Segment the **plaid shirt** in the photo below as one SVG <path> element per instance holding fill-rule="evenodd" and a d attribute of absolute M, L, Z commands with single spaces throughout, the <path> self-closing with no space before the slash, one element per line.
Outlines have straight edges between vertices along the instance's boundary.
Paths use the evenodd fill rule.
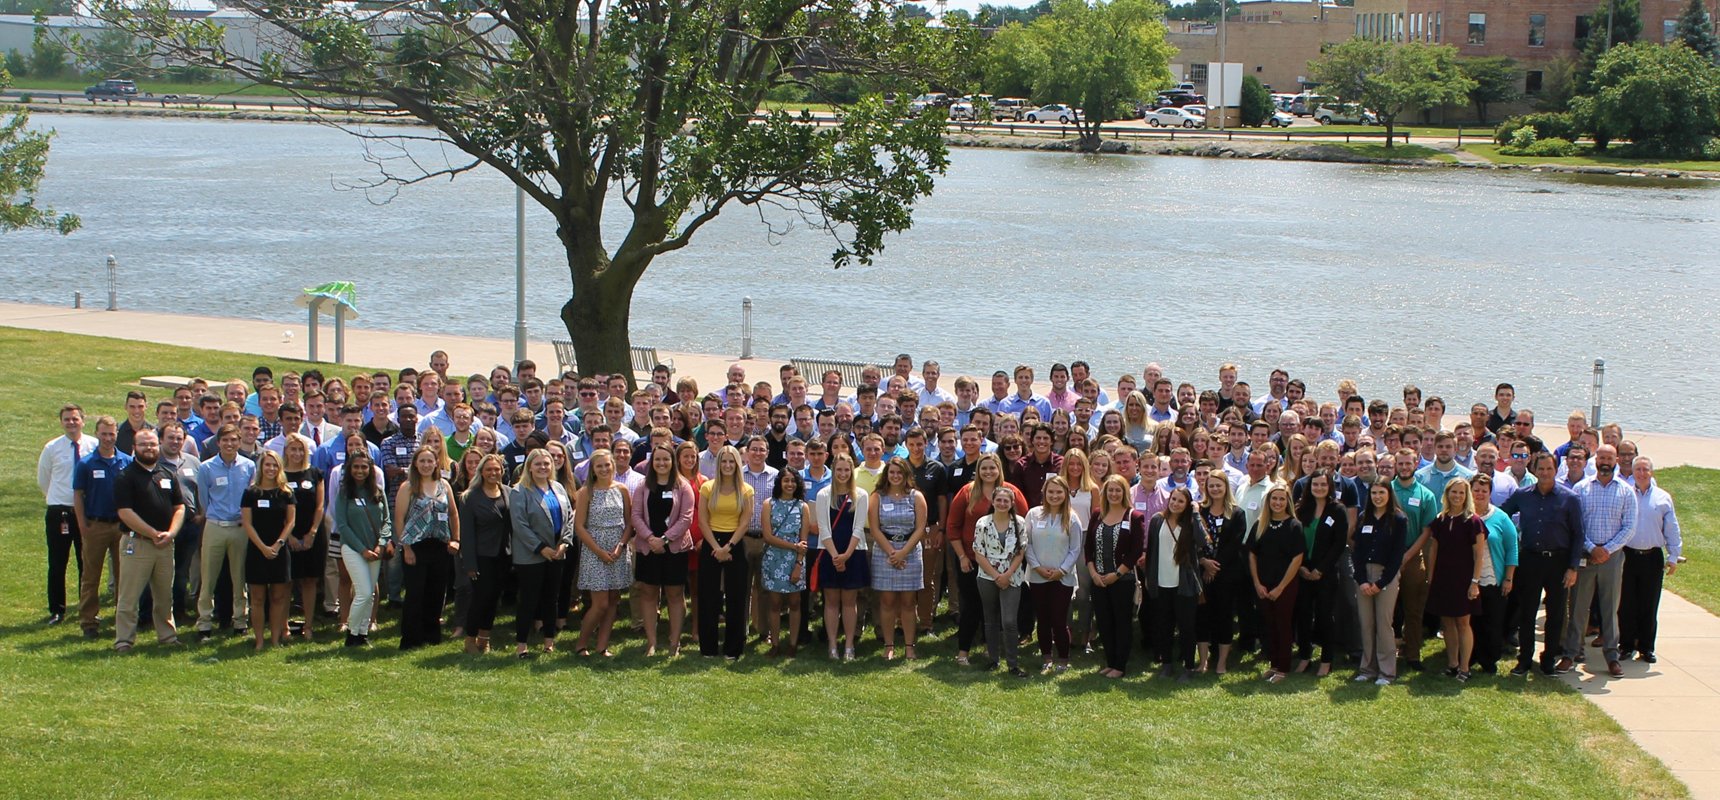
<path fill-rule="evenodd" d="M 1633 488 L 1616 478 L 1604 485 L 1596 478 L 1585 479 L 1572 488 L 1580 499 L 1583 515 L 1583 531 L 1586 549 L 1603 546 L 1610 553 L 1616 553 L 1625 546 L 1635 531 L 1638 508 Z"/>
<path fill-rule="evenodd" d="M 412 458 L 418 447 L 419 436 L 401 429 L 398 433 L 383 440 L 380 449 L 379 466 L 383 468 L 386 480 L 387 492 L 390 502 L 395 497 L 402 480 L 392 477 L 386 477 L 389 467 L 410 470 Z"/>

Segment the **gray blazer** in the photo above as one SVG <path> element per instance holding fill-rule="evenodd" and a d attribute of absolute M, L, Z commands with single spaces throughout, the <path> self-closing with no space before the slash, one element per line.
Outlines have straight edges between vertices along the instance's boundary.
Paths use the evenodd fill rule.
<path fill-rule="evenodd" d="M 574 506 L 572 500 L 560 484 L 551 482 L 553 492 L 561 504 L 563 523 L 559 530 L 554 526 L 549 510 L 535 488 L 523 485 L 511 492 L 509 499 L 512 529 L 512 562 L 517 565 L 545 563 L 540 549 L 566 544 L 575 547 L 574 520 Z"/>

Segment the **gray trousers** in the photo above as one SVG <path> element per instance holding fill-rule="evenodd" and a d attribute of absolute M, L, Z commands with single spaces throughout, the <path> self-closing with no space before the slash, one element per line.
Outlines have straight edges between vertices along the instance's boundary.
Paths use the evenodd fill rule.
<path fill-rule="evenodd" d="M 1359 673 L 1374 678 L 1382 677 L 1392 680 L 1397 678 L 1396 647 L 1392 624 L 1400 587 L 1398 579 L 1394 577 L 1393 581 L 1372 597 L 1357 597 L 1362 654 Z M 1383 566 L 1369 563 L 1367 579 L 1375 583 L 1383 574 Z"/>
<path fill-rule="evenodd" d="M 1563 646 L 1565 656 L 1576 661 L 1584 652 L 1584 636 L 1591 606 L 1598 591 L 1604 658 L 1610 663 L 1619 660 L 1619 641 L 1618 610 L 1621 593 L 1623 567 L 1625 559 L 1622 552 L 1611 556 L 1605 564 L 1597 565 L 1591 563 L 1578 569 L 1577 581 L 1571 595 L 1571 612 L 1566 616 Z"/>
<path fill-rule="evenodd" d="M 987 651 L 990 659 L 995 662 L 1000 660 L 1000 646 L 1002 660 L 1011 668 L 1018 667 L 1019 630 L 1016 618 L 1024 588 L 1015 586 L 1000 589 L 994 580 L 987 579 L 982 572 L 978 580 L 978 589 L 984 613 Z"/>

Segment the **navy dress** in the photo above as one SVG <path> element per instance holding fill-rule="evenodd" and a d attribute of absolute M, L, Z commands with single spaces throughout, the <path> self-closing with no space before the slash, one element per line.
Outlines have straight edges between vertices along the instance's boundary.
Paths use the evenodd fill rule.
<path fill-rule="evenodd" d="M 848 559 L 845 570 L 839 571 L 828 554 L 819 560 L 819 588 L 854 590 L 869 588 L 870 574 L 868 553 L 858 550 Z M 844 495 L 839 502 L 833 499 L 829 510 L 832 546 L 836 553 L 845 552 L 857 534 L 854 529 L 855 511 L 852 502 L 852 495 Z"/>

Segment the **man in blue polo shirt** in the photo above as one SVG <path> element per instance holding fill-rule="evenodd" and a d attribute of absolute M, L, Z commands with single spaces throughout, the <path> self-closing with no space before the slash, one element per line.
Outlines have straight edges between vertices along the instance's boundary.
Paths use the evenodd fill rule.
<path fill-rule="evenodd" d="M 1051 407 L 1049 401 L 1033 393 L 1032 386 L 1035 373 L 1030 366 L 1023 364 L 1016 367 L 1013 374 L 1017 391 L 997 403 L 994 413 L 1005 413 L 1019 417 L 1027 407 L 1032 406 L 1039 412 L 1041 421 L 1049 421 L 1051 417 Z"/>
<path fill-rule="evenodd" d="M 325 475 L 331 475 L 334 468 L 343 464 L 347 456 L 345 441 L 348 437 L 362 436 L 363 419 L 361 410 L 358 406 L 348 404 L 341 409 L 340 417 L 341 431 L 339 435 L 328 439 L 312 456 L 312 463 Z M 365 442 L 374 463 L 380 463 L 381 452 L 376 446 Z"/>
<path fill-rule="evenodd" d="M 1435 435 L 1435 457 L 1433 461 L 1417 470 L 1415 474 L 1416 481 L 1426 488 L 1434 497 L 1433 512 L 1436 516 L 1442 507 L 1445 486 L 1454 478 L 1460 478 L 1466 481 L 1476 473 L 1455 460 L 1455 437 L 1451 432 L 1441 431 Z"/>
<path fill-rule="evenodd" d="M 74 509 L 83 543 L 78 605 L 79 621 L 86 639 L 99 638 L 99 599 L 103 568 L 110 558 L 117 560 L 121 534 L 113 487 L 123 471 L 132 461 L 132 457 L 116 449 L 118 427 L 113 417 L 104 415 L 95 421 L 97 448 L 79 461 L 73 476 Z"/>

